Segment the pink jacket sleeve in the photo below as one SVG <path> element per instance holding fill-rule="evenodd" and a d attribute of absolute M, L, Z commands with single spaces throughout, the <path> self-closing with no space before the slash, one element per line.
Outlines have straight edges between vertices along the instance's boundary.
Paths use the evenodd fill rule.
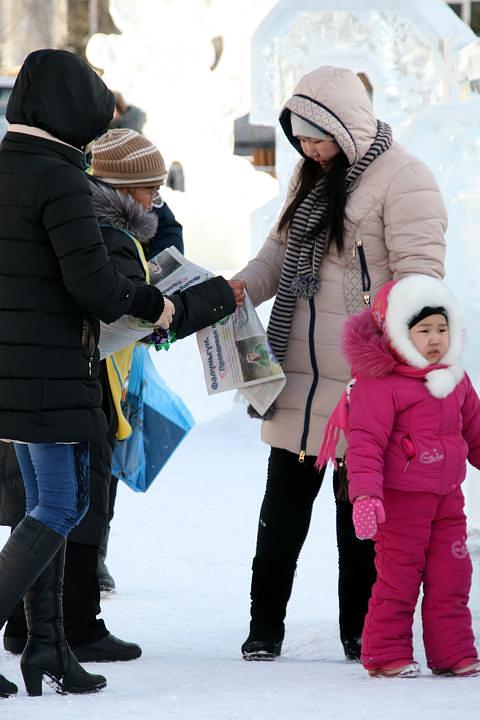
<path fill-rule="evenodd" d="M 469 448 L 468 461 L 475 467 L 480 469 L 480 400 L 474 388 L 468 375 L 466 373 L 463 381 L 466 385 L 466 395 L 464 403 L 461 410 L 463 423 L 462 434 Z"/>
<path fill-rule="evenodd" d="M 349 497 L 352 502 L 358 497 L 364 495 L 374 496 L 383 500 L 383 473 L 385 452 L 393 429 L 396 410 L 395 394 L 389 383 L 380 378 L 359 378 L 351 390 L 347 438 L 348 446 L 346 456 L 347 471 L 349 482 Z"/>

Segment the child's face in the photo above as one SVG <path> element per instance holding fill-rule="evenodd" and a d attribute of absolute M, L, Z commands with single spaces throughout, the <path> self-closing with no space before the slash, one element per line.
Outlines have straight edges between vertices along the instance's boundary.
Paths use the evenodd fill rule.
<path fill-rule="evenodd" d="M 440 363 L 447 352 L 449 347 L 449 335 L 448 324 L 444 316 L 440 314 L 436 314 L 427 317 L 412 327 L 409 331 L 409 336 L 413 344 L 423 357 L 428 360 L 431 364 Z"/>

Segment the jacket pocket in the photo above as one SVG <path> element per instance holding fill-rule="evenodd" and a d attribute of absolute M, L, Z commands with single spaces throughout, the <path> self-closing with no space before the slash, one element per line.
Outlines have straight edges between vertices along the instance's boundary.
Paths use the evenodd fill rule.
<path fill-rule="evenodd" d="M 93 329 L 91 325 L 88 320 L 84 319 L 82 329 L 82 344 L 84 348 L 88 354 L 88 377 L 92 377 L 93 364 L 96 347 L 95 337 Z"/>
<path fill-rule="evenodd" d="M 404 468 L 404 472 L 406 472 L 409 466 L 411 461 L 415 458 L 417 453 L 415 444 L 411 436 L 407 434 L 408 435 L 403 436 L 400 442 L 403 453 L 406 459 L 406 463 Z"/>

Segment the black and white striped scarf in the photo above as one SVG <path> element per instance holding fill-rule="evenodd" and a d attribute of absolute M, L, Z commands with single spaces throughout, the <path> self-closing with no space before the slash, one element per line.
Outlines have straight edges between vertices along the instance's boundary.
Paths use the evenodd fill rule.
<path fill-rule="evenodd" d="M 279 362 L 283 365 L 286 353 L 293 314 L 297 297 L 311 298 L 320 288 L 319 272 L 321 263 L 327 249 L 328 227 L 324 227 L 316 237 L 312 237 L 311 230 L 328 214 L 328 198 L 325 194 L 326 177 L 322 176 L 297 209 L 290 225 L 285 256 L 280 279 L 267 330 L 267 335 L 273 351 Z M 392 145 L 392 132 L 388 124 L 379 121 L 376 137 L 365 155 L 347 172 L 346 181 L 347 193 L 351 191 L 353 183 L 374 160 Z"/>

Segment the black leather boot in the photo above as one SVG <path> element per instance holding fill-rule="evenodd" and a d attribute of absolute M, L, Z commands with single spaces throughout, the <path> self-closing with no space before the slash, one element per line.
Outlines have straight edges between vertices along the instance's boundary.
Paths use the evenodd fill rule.
<path fill-rule="evenodd" d="M 17 694 L 18 690 L 17 686 L 9 681 L 2 675 L 0 675 L 0 697 L 8 697 Z"/>
<path fill-rule="evenodd" d="M 141 656 L 143 650 L 135 643 L 123 641 L 108 631 L 104 622 L 96 617 L 100 609 L 99 601 L 100 595 L 97 573 L 98 550 L 94 547 L 68 541 L 66 547 L 66 556 L 62 596 L 64 633 L 70 648 L 80 663 L 95 662 L 129 661 Z M 23 597 L 10 616 L 5 629 L 3 640 L 4 649 L 12 653 L 21 655 L 26 646 L 28 633 L 23 602 Z"/>
<path fill-rule="evenodd" d="M 38 696 L 42 694 L 42 680 L 45 675 L 60 693 L 74 693 L 78 694 L 96 692 L 106 686 L 106 680 L 102 675 L 90 674 L 80 665 L 65 640 L 63 624 L 62 595 L 65 555 L 65 542 L 25 596 L 24 601 L 28 632 L 28 640 L 21 659 L 21 669 L 28 695 Z"/>
<path fill-rule="evenodd" d="M 3 641 L 3 646 L 6 651 L 15 654 L 21 654 L 25 647 L 28 633 L 25 618 L 23 603 L 23 597 L 16 605 L 9 618 L 4 630 Z"/>
<path fill-rule="evenodd" d="M 64 541 L 61 536 L 30 516 L 26 516 L 11 535 L 0 553 L 0 628 L 5 623 L 19 599 L 23 597 L 26 591 L 42 572 L 49 563 Z M 18 691 L 16 686 L 0 675 L 0 696 L 14 695 Z"/>
<path fill-rule="evenodd" d="M 28 589 L 35 581 L 49 563 L 64 542 L 63 537 L 35 519 L 27 515 L 19 524 L 10 536 L 0 553 L 0 628 L 6 622 L 16 604 L 25 594 Z"/>

